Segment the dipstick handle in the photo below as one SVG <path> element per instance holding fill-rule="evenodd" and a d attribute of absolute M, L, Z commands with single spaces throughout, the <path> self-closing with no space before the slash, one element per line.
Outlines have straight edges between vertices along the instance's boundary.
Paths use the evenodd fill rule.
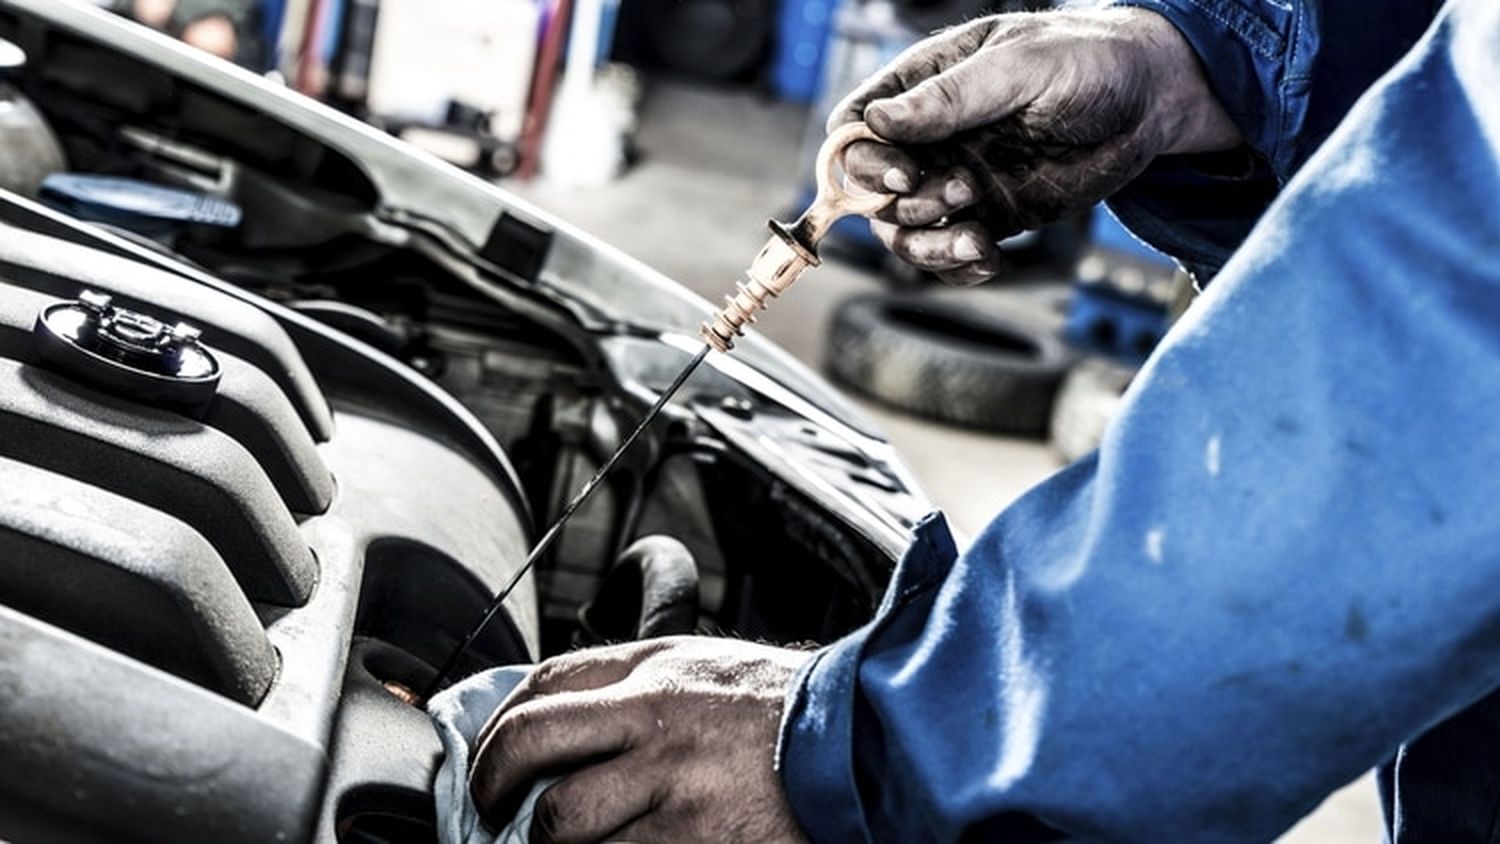
<path fill-rule="evenodd" d="M 711 347 L 720 352 L 728 352 L 747 325 L 754 322 L 757 312 L 766 308 L 768 300 L 782 294 L 809 268 L 821 264 L 816 248 L 837 220 L 850 215 L 869 215 L 881 210 L 897 198 L 892 194 L 850 192 L 837 177 L 845 151 L 850 144 L 863 140 L 884 143 L 864 122 L 843 125 L 829 135 L 818 151 L 816 163 L 817 192 L 813 202 L 797 221 L 789 225 L 771 221 L 772 236 L 761 249 L 737 285 L 737 293 L 726 297 L 726 303 L 700 327 L 700 337 Z"/>

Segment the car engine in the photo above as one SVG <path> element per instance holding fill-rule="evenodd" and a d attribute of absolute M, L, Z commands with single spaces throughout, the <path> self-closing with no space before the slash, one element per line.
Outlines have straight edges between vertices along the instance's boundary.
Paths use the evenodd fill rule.
<path fill-rule="evenodd" d="M 145 840 L 202 840 L 231 829 L 235 840 L 275 841 L 310 826 L 328 769 L 340 773 L 340 819 L 357 824 L 360 800 L 371 799 L 388 815 L 400 785 L 408 786 L 417 818 L 431 811 L 421 803 L 426 771 L 437 749 L 425 716 L 385 688 L 418 688 L 526 555 L 530 519 L 514 471 L 491 437 L 447 396 L 307 319 L 280 313 L 129 260 L 7 225 L 0 229 L 0 547 L 0 637 L 6 645 L 2 792 L 44 831 L 49 817 Z M 222 372 L 209 399 L 190 409 L 161 395 L 162 374 L 141 386 L 121 385 L 113 373 L 148 369 L 113 346 L 180 355 L 162 340 L 191 326 Z M 528 660 L 539 648 L 534 589 L 528 580 L 474 651 L 471 668 Z M 89 317 L 80 301 L 102 307 L 103 319 L 79 332 L 100 339 L 96 350 L 67 363 L 45 350 L 46 312 Z M 361 777 L 381 783 L 373 795 L 361 789 Z M 396 747 L 408 765 L 387 762 Z"/>
<path fill-rule="evenodd" d="M 666 318 L 707 312 L 604 247 L 366 129 L 79 4 L 0 0 L 0 41 L 23 45 L 27 62 L 0 56 L 0 548 L 0 837 L 25 841 L 433 842 L 432 780 L 441 749 L 420 698 L 498 590 L 518 574 L 536 537 L 621 440 L 685 355 Z M 727 634 L 783 643 L 831 641 L 871 616 L 911 523 L 929 509 L 883 441 L 851 419 L 828 388 L 753 336 L 735 357 L 701 373 L 518 586 L 455 673 L 540 659 L 576 646 L 678 633 Z M 624 291 L 630 312 L 610 312 L 610 291 Z"/>

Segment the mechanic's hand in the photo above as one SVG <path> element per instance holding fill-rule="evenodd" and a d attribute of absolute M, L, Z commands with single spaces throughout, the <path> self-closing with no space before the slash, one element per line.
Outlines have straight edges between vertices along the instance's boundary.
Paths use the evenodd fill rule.
<path fill-rule="evenodd" d="M 480 814 L 501 826 L 537 778 L 570 771 L 537 801 L 530 837 L 532 842 L 660 841 L 791 842 L 804 840 L 787 806 L 773 761 L 785 695 L 795 670 L 810 654 L 725 639 L 676 637 L 572 653 L 543 662 L 494 714 L 479 736 L 469 785 Z"/>
<path fill-rule="evenodd" d="M 1132 8 L 995 15 L 956 27 L 914 45 L 846 98 L 829 117 L 829 129 L 861 118 L 896 147 L 864 142 L 851 146 L 845 157 L 845 170 L 855 187 L 902 195 L 871 223 L 876 235 L 899 257 L 952 283 L 976 283 L 993 275 L 1001 265 L 996 240 L 1083 211 L 1130 182 L 1158 154 L 1229 149 L 1239 144 L 1239 133 L 1210 90 L 1195 54 L 1173 25 L 1154 12 Z M 978 202 L 979 220 L 948 224 L 945 218 Z"/>

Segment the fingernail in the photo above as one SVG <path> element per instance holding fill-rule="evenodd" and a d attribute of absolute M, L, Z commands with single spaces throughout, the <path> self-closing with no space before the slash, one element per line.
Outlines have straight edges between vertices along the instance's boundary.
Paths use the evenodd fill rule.
<path fill-rule="evenodd" d="M 972 236 L 965 235 L 960 237 L 954 249 L 954 255 L 957 260 L 965 262 L 976 261 L 983 255 L 982 245 Z"/>
<path fill-rule="evenodd" d="M 947 204 L 951 206 L 965 205 L 973 199 L 972 189 L 963 179 L 952 179 L 944 186 L 944 198 Z"/>
<path fill-rule="evenodd" d="M 890 168 L 884 173 L 882 180 L 885 187 L 889 190 L 899 193 L 908 193 L 912 188 L 911 180 L 905 172 L 898 168 Z"/>
<path fill-rule="evenodd" d="M 905 102 L 899 99 L 880 100 L 873 105 L 878 109 L 886 120 L 900 123 L 909 120 L 911 116 L 911 109 Z"/>

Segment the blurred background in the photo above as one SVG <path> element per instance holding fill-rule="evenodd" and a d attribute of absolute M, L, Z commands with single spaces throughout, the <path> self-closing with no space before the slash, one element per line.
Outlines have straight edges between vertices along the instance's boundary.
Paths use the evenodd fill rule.
<path fill-rule="evenodd" d="M 811 164 L 829 109 L 858 82 L 928 32 L 993 11 L 1032 11 L 1060 4 L 1044 0 L 104 0 L 100 5 L 294 88 L 510 190 L 647 263 L 712 301 L 724 295 L 764 241 L 766 218 L 793 219 L 812 197 Z M 1170 260 L 1136 241 L 1102 208 L 1002 243 L 1010 265 L 999 280 L 978 288 L 952 290 L 888 257 L 861 220 L 845 220 L 822 248 L 827 262 L 758 325 L 761 331 L 848 391 L 880 425 L 961 534 L 973 537 L 999 510 L 1037 481 L 1093 449 L 1134 372 L 1193 297 L 1192 285 Z M 1367 777 L 1334 797 L 1282 840 L 1289 842 L 1374 842 L 1381 835 L 1373 785 Z"/>

